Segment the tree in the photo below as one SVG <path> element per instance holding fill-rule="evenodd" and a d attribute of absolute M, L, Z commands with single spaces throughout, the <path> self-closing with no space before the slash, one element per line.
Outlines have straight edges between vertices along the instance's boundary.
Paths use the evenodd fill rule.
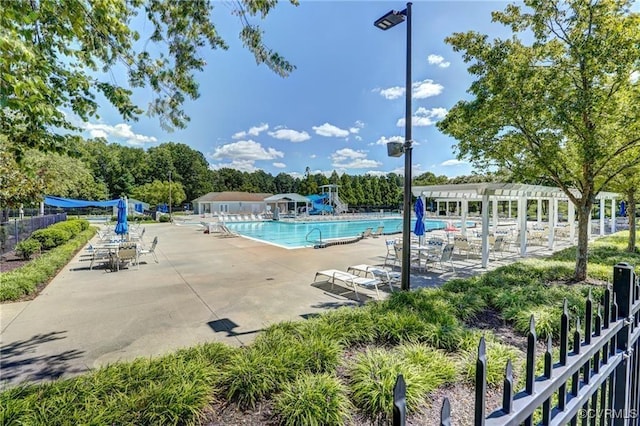
<path fill-rule="evenodd" d="M 189 118 L 181 108 L 186 98 L 196 99 L 199 95 L 194 73 L 204 69 L 205 61 L 201 54 L 205 46 L 215 49 L 227 49 L 226 44 L 212 23 L 213 3 L 209 0 L 179 2 L 179 8 L 173 0 L 114 0 L 106 2 L 34 0 L 3 2 L 0 12 L 0 108 L 0 132 L 8 136 L 18 154 L 27 146 L 46 150 L 65 149 L 71 132 L 78 130 L 64 114 L 70 110 L 85 121 L 97 114 L 99 105 L 96 97 L 100 95 L 113 105 L 125 120 L 135 120 L 143 112 L 132 100 L 133 89 L 147 86 L 155 95 L 147 113 L 160 117 L 162 125 L 167 129 L 184 127 Z M 264 45 L 260 28 L 250 23 L 249 19 L 257 15 L 263 19 L 276 4 L 277 0 L 260 1 L 241 0 L 233 3 L 232 12 L 243 22 L 240 37 L 246 47 L 253 53 L 258 64 L 263 63 L 281 76 L 287 76 L 295 67 Z M 125 69 L 128 77 L 127 85 L 116 82 L 111 72 L 115 69 Z M 144 20 L 142 27 L 149 30 L 149 34 L 141 34 L 133 28 L 132 21 Z"/>
<path fill-rule="evenodd" d="M 37 174 L 37 170 L 30 168 L 20 167 L 10 150 L 10 145 L 5 136 L 0 135 L 0 210 L 2 214 L 0 216 L 0 222 L 4 222 L 8 220 L 8 212 L 6 209 L 10 207 L 15 207 L 22 203 L 29 203 L 43 200 L 43 188 L 42 181 Z"/>
<path fill-rule="evenodd" d="M 634 166 L 623 171 L 612 181 L 612 188 L 624 195 L 627 205 L 627 213 L 629 220 L 629 235 L 627 247 L 627 251 L 634 254 L 636 250 L 636 203 L 640 196 L 640 170 L 638 166 Z"/>
<path fill-rule="evenodd" d="M 180 205 L 187 199 L 181 183 L 156 180 L 150 183 L 134 188 L 130 195 L 134 198 L 148 203 L 152 206 L 169 203 L 169 193 L 171 193 L 171 205 Z"/>
<path fill-rule="evenodd" d="M 639 144 L 640 88 L 635 72 L 640 69 L 640 57 L 637 53 L 640 42 L 640 19 L 637 13 L 629 13 L 632 1 L 614 0 L 562 2 L 558 0 L 524 0 L 527 10 L 511 4 L 502 12 L 493 12 L 493 20 L 511 27 L 515 35 L 510 39 L 489 41 L 487 36 L 472 32 L 454 34 L 446 40 L 457 51 L 461 51 L 466 62 L 471 63 L 468 71 L 476 77 L 469 90 L 473 98 L 456 104 L 438 125 L 439 130 L 457 139 L 458 159 L 467 158 L 477 167 L 486 169 L 495 166 L 508 168 L 518 175 L 535 179 L 543 176 L 561 188 L 576 208 L 579 222 L 575 280 L 584 280 L 587 275 L 587 249 L 590 215 L 596 196 L 619 173 L 640 160 L 633 148 Z M 528 46 L 516 36 L 521 32 L 534 41 Z"/>

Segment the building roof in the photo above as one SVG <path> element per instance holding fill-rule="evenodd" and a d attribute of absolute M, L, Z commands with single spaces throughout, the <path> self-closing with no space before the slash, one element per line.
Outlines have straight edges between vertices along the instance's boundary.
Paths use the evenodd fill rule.
<path fill-rule="evenodd" d="M 256 193 L 229 191 L 223 192 L 210 192 L 194 200 L 193 203 L 202 202 L 264 202 L 264 199 L 272 195 L 269 193 Z"/>
<path fill-rule="evenodd" d="M 264 199 L 265 202 L 290 201 L 295 202 L 307 203 L 311 202 L 309 198 L 296 193 L 286 193 L 284 194 L 278 194 Z"/>

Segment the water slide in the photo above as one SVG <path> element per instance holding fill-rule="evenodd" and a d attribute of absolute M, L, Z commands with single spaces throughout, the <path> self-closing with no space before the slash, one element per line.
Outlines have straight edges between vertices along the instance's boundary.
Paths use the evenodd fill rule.
<path fill-rule="evenodd" d="M 326 213 L 333 213 L 333 208 L 330 204 L 325 204 L 326 200 L 328 200 L 328 194 L 323 194 L 321 195 L 311 195 L 307 196 L 312 202 L 312 207 L 308 214 L 314 215 Z"/>

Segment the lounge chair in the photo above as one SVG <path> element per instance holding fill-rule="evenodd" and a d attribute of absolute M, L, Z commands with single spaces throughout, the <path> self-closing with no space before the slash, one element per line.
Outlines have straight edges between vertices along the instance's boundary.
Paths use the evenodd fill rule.
<path fill-rule="evenodd" d="M 366 228 L 364 232 L 362 234 L 362 238 L 367 238 L 372 236 L 372 232 L 373 228 L 371 227 L 367 228 Z"/>
<path fill-rule="evenodd" d="M 219 229 L 218 235 L 222 237 L 236 237 L 240 235 L 230 230 L 227 226 L 223 224 L 219 224 L 217 227 L 218 231 Z"/>
<path fill-rule="evenodd" d="M 378 266 L 374 266 L 366 264 L 360 264 L 347 267 L 347 272 L 362 276 L 363 273 L 365 277 L 369 276 L 371 278 L 380 280 L 381 284 L 385 284 L 389 286 L 390 291 L 393 292 L 393 283 L 399 282 L 401 275 L 397 272 L 389 271 L 386 269 Z M 379 300 L 380 298 L 377 285 L 375 285 L 377 295 Z"/>
<path fill-rule="evenodd" d="M 376 231 L 371 233 L 371 235 L 373 238 L 377 238 L 382 235 L 383 235 L 384 227 L 385 226 L 379 226 Z"/>
<path fill-rule="evenodd" d="M 358 300 L 360 300 L 357 288 L 358 286 L 369 287 L 374 287 L 379 296 L 377 285 L 381 283 L 381 281 L 377 279 L 362 277 L 346 272 L 334 269 L 330 269 L 316 272 L 314 282 L 317 280 L 318 276 L 325 276 L 332 284 L 332 289 L 334 286 L 336 281 L 339 281 L 352 287 Z"/>

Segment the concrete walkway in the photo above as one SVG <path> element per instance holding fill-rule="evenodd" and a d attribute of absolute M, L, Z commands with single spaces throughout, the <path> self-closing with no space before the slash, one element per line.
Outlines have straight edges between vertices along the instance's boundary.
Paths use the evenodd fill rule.
<path fill-rule="evenodd" d="M 314 283 L 315 272 L 324 269 L 346 269 L 349 265 L 365 263 L 382 265 L 386 254 L 385 237 L 365 239 L 357 243 L 326 248 L 287 250 L 239 237 L 223 238 L 202 233 L 201 229 L 186 225 L 155 224 L 146 226 L 145 239 L 148 245 L 155 235 L 160 239 L 156 251 L 160 262 L 156 264 L 150 255 L 141 258 L 141 265 L 116 272 L 100 269 L 89 270 L 89 262 L 81 260 L 80 252 L 34 300 L 0 305 L 1 346 L 0 351 L 0 386 L 66 377 L 121 360 L 130 360 L 140 356 L 154 356 L 203 342 L 219 341 L 237 346 L 250 343 L 261 329 L 276 322 L 301 319 L 329 309 L 362 303 L 347 288 L 320 281 Z M 468 276 L 482 272 L 479 259 L 461 259 L 456 261 L 457 272 L 412 274 L 411 288 L 437 286 L 453 276 Z M 361 292 L 362 301 L 375 299 L 375 292 L 364 288 Z M 513 252 L 492 266 L 519 259 Z"/>

